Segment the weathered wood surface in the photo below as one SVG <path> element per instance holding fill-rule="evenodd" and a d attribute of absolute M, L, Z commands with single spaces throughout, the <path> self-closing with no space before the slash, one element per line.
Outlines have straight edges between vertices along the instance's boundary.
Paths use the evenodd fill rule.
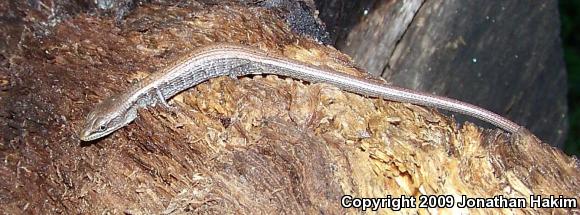
<path fill-rule="evenodd" d="M 529 195 L 562 195 L 573 198 L 580 196 L 580 169 L 578 161 L 539 141 L 527 133 L 509 135 L 498 130 L 482 130 L 471 124 L 460 127 L 451 119 L 423 107 L 368 98 L 345 92 L 327 84 L 309 84 L 283 77 L 259 76 L 237 79 L 217 78 L 178 95 L 169 102 L 180 110 L 174 113 L 158 108 L 139 111 L 140 116 L 134 123 L 97 142 L 83 144 L 75 136 L 86 114 L 99 100 L 128 88 L 131 84 L 196 47 L 215 42 L 232 42 L 250 45 L 308 63 L 331 67 L 340 71 L 361 75 L 349 58 L 335 50 L 295 34 L 270 9 L 232 4 L 221 6 L 192 2 L 188 4 L 141 4 L 119 21 L 114 17 L 74 14 L 48 28 L 41 27 L 42 13 L 22 5 L 1 8 L 17 15 L 0 23 L 3 40 L 0 63 L 0 212 L 11 214 L 28 213 L 169 214 L 184 213 L 317 213 L 334 214 L 358 211 L 340 208 L 340 196 L 347 194 L 358 197 L 410 196 L 447 194 L 492 197 L 498 195 L 525 197 Z M 516 212 L 565 213 L 566 209 L 515 209 Z M 508 212 L 500 209 L 472 209 L 473 213 Z M 407 213 L 428 213 L 426 209 L 405 209 Z M 438 209 L 438 212 L 465 212 L 466 209 Z M 392 213 L 386 208 L 382 213 Z"/>
<path fill-rule="evenodd" d="M 368 0 L 355 2 L 336 0 L 326 0 L 319 2 L 323 21 L 332 20 L 328 27 L 339 35 L 334 36 L 338 48 L 353 57 L 356 63 L 367 69 L 370 73 L 378 74 L 394 85 L 420 90 L 459 99 L 487 108 L 507 117 L 529 129 L 544 141 L 559 148 L 563 146 L 568 131 L 566 97 L 567 83 L 559 32 L 560 24 L 556 0 L 546 1 L 506 1 L 500 2 L 452 0 L 448 1 L 401 1 L 380 1 Z M 354 24 L 346 20 L 361 20 Z M 458 116 L 461 122 L 467 118 Z M 326 7 L 331 9 L 326 16 Z M 336 11 L 343 12 L 336 16 Z M 359 8 L 353 10 L 347 8 Z"/>

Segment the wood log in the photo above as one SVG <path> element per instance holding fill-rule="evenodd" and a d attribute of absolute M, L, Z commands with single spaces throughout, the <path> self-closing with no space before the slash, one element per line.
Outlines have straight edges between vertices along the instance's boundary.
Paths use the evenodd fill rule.
<path fill-rule="evenodd" d="M 526 127 L 548 144 L 562 148 L 568 134 L 567 81 L 559 30 L 560 26 L 557 0 L 531 2 L 523 0 L 505 2 L 471 1 L 452 0 L 448 1 L 434 1 L 412 0 L 385 1 L 367 0 L 360 1 L 322 0 L 318 3 L 323 19 L 335 35 L 337 48 L 349 55 L 363 68 L 374 74 L 380 75 L 392 84 L 450 97 L 469 102 L 501 114 Z M 474 121 L 474 119 L 457 116 L 458 121 Z M 485 122 L 478 125 L 486 126 Z"/>
<path fill-rule="evenodd" d="M 351 59 L 333 48 L 296 34 L 271 9 L 239 3 L 220 5 L 192 2 L 179 4 L 147 3 L 137 7 L 119 22 L 115 17 L 75 14 L 48 28 L 31 24 L 31 20 L 40 16 L 29 11 L 22 16 L 21 22 L 10 24 L 4 19 L 0 74 L 0 211 L 9 214 L 32 213 L 166 214 L 197 213 L 227 214 L 284 213 L 292 214 L 315 213 L 335 214 L 361 212 L 361 208 L 342 208 L 341 203 L 345 195 L 361 198 L 400 196 L 412 197 L 444 195 L 493 198 L 498 196 L 527 199 L 532 195 L 560 195 L 577 201 L 580 195 L 580 165 L 577 159 L 543 143 L 526 131 L 511 135 L 499 130 L 482 129 L 470 123 L 458 126 L 454 120 L 428 108 L 347 93 L 327 84 L 313 84 L 278 76 L 253 76 L 236 79 L 225 77 L 210 80 L 180 94 L 169 100 L 179 111 L 171 112 L 158 107 L 141 110 L 136 121 L 105 138 L 93 143 L 81 143 L 76 134 L 88 111 L 100 100 L 129 88 L 132 84 L 188 52 L 206 44 L 224 42 L 245 44 L 301 61 L 331 68 L 354 75 L 367 75 L 354 66 Z M 406 213 L 570 213 L 579 212 L 577 208 L 506 208 L 472 209 L 459 207 L 431 209 L 413 207 L 401 210 Z M 383 208 L 377 213 L 395 213 L 393 209 Z M 43 29 L 49 29 L 50 33 L 42 36 Z"/>

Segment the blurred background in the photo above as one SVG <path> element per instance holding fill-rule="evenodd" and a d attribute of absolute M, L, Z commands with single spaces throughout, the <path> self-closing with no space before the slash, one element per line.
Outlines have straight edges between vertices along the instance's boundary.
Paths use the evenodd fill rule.
<path fill-rule="evenodd" d="M 580 156 L 580 0 L 560 0 L 560 9 L 562 25 L 561 31 L 564 50 L 564 54 L 568 75 L 568 84 L 569 88 L 568 93 L 570 128 L 565 146 L 566 154 Z"/>

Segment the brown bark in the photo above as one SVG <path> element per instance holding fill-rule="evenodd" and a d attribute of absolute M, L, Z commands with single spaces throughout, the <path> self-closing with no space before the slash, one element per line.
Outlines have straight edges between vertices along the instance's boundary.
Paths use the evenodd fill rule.
<path fill-rule="evenodd" d="M 5 37 L 8 45 L 3 47 L 1 69 L 0 134 L 0 209 L 6 213 L 124 213 L 136 214 L 167 213 L 318 213 L 333 214 L 358 211 L 340 208 L 340 198 L 346 194 L 358 197 L 441 195 L 445 194 L 490 197 L 500 195 L 526 198 L 530 195 L 562 195 L 576 199 L 580 194 L 578 161 L 541 142 L 527 132 L 511 135 L 497 130 L 483 130 L 471 124 L 459 126 L 452 120 L 431 109 L 347 93 L 327 84 L 312 84 L 277 76 L 253 76 L 235 80 L 225 77 L 203 83 L 178 95 L 169 102 L 179 109 L 173 113 L 158 107 L 142 110 L 135 122 L 94 143 L 81 143 L 76 136 L 87 112 L 100 100 L 128 88 L 131 84 L 196 47 L 217 42 L 229 42 L 249 45 L 305 62 L 329 67 L 352 74 L 363 75 L 344 54 L 295 34 L 268 9 L 235 5 L 213 6 L 193 3 L 189 5 L 142 4 L 118 24 L 111 18 L 78 14 L 56 25 L 48 36 L 38 37 L 34 29 L 10 30 L 19 33 L 18 37 Z M 519 212 L 571 212 L 566 209 L 515 209 Z M 500 209 L 473 209 L 469 212 L 489 213 L 507 211 Z M 408 213 L 429 211 L 423 209 L 404 209 Z M 440 209 L 441 212 L 459 212 L 451 209 Z"/>

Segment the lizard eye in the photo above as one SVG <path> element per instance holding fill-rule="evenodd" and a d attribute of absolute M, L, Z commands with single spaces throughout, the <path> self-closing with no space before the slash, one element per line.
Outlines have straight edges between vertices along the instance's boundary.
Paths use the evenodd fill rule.
<path fill-rule="evenodd" d="M 106 126 L 102 125 L 100 126 L 99 127 L 99 131 L 103 131 L 106 130 Z"/>

